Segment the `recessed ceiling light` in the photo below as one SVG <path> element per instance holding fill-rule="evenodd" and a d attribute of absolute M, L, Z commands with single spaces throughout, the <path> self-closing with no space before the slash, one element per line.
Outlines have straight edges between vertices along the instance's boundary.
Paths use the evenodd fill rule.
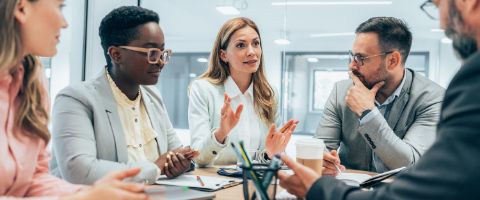
<path fill-rule="evenodd" d="M 322 59 L 337 59 L 341 60 L 345 59 L 349 59 L 349 55 L 318 55 L 317 58 Z"/>
<path fill-rule="evenodd" d="M 431 32 L 444 32 L 444 30 L 443 29 L 433 28 L 435 29 L 431 29 Z"/>
<path fill-rule="evenodd" d="M 280 45 L 286 45 L 290 44 L 290 41 L 287 39 L 278 39 L 274 40 L 274 43 Z"/>
<path fill-rule="evenodd" d="M 447 44 L 451 44 L 452 42 L 452 40 L 446 37 L 445 37 L 441 39 L 441 42 Z"/>
<path fill-rule="evenodd" d="M 197 62 L 204 63 L 208 62 L 208 59 L 206 58 L 201 57 L 197 59 Z"/>
<path fill-rule="evenodd" d="M 319 59 L 315 57 L 311 57 L 307 58 L 307 61 L 312 63 L 320 61 L 319 60 Z"/>
<path fill-rule="evenodd" d="M 236 15 L 240 14 L 240 11 L 236 8 L 232 6 L 216 6 L 216 10 L 221 13 L 225 15 Z"/>
<path fill-rule="evenodd" d="M 189 76 L 190 78 L 194 78 L 197 77 L 197 74 L 193 73 L 190 73 Z"/>
<path fill-rule="evenodd" d="M 310 37 L 329 37 L 346 36 L 351 36 L 356 34 L 353 32 L 341 32 L 339 33 L 325 33 L 315 34 L 311 34 Z"/>
<path fill-rule="evenodd" d="M 390 1 L 297 1 L 293 2 L 272 2 L 272 5 L 275 6 L 296 5 L 296 6 L 309 5 L 390 5 L 394 2 Z"/>

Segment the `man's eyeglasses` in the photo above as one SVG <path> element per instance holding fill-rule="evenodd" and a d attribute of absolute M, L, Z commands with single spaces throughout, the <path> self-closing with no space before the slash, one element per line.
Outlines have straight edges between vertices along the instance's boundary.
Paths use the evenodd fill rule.
<path fill-rule="evenodd" d="M 364 65 L 364 61 L 367 59 L 378 56 L 383 56 L 388 54 L 393 53 L 393 51 L 389 51 L 379 54 L 368 56 L 365 57 L 361 55 L 356 54 L 355 56 L 352 52 L 353 51 L 349 51 L 349 58 L 350 64 L 353 60 L 357 65 L 358 66 L 362 66 Z"/>
<path fill-rule="evenodd" d="M 163 64 L 167 64 L 169 61 L 172 54 L 172 51 L 169 49 L 162 50 L 157 48 L 147 48 L 128 46 L 119 46 L 119 48 L 121 48 L 133 51 L 147 53 L 147 59 L 150 64 L 156 64 L 160 62 Z"/>
<path fill-rule="evenodd" d="M 426 0 L 422 5 L 421 3 L 420 9 L 430 18 L 434 20 L 438 20 L 439 18 L 439 14 L 437 4 L 438 6 L 438 0 Z"/>

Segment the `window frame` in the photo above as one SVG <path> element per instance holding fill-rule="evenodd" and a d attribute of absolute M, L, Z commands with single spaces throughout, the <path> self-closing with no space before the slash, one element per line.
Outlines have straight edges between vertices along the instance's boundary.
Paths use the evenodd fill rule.
<path fill-rule="evenodd" d="M 293 115 L 293 111 L 289 109 L 288 103 L 290 94 L 293 88 L 291 83 L 293 75 L 292 71 L 293 61 L 288 59 L 297 57 L 295 56 L 324 55 L 342 55 L 340 56 L 347 55 L 348 57 L 348 51 L 281 51 L 281 80 L 283 80 L 280 87 L 280 109 L 283 114 L 283 121 L 287 120 L 289 117 Z M 308 69 L 310 73 L 308 87 L 309 94 L 308 95 L 308 103 L 307 114 L 323 114 L 323 109 L 314 109 L 314 93 L 315 87 L 314 83 L 315 75 L 315 71 L 321 70 L 322 71 L 327 71 L 325 67 L 310 67 Z M 414 70 L 418 72 L 423 72 L 427 78 L 430 78 L 430 51 L 415 51 L 410 53 L 406 63 L 413 56 L 423 56 L 425 60 L 423 68 L 414 65 L 412 69 L 408 65 L 404 67 L 409 68 Z M 344 70 L 338 70 L 337 66 L 330 68 L 335 71 L 342 71 Z M 348 66 L 348 62 L 345 66 L 346 67 Z M 345 72 L 349 70 L 346 68 Z"/>

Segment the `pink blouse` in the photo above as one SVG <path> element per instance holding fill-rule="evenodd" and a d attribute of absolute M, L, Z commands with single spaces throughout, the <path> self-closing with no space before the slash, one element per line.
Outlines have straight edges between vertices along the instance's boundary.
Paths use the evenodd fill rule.
<path fill-rule="evenodd" d="M 0 73 L 0 170 L 0 200 L 13 199 L 20 199 L 30 197 L 29 199 L 57 199 L 60 195 L 70 194 L 80 189 L 81 186 L 70 184 L 53 176 L 48 173 L 48 162 L 50 158 L 49 152 L 46 149 L 46 145 L 44 141 L 38 138 L 29 136 L 28 133 L 22 133 L 19 127 L 15 127 L 14 121 L 16 112 L 19 106 L 20 100 L 18 96 L 23 80 L 24 70 L 23 66 L 18 66 L 14 72 L 4 71 Z"/>

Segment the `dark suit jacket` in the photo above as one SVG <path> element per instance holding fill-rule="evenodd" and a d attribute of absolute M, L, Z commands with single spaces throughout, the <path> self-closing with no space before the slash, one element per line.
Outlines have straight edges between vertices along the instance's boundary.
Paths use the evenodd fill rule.
<path fill-rule="evenodd" d="M 410 199 L 427 200 L 480 199 L 480 80 L 480 51 L 467 60 L 452 80 L 446 92 L 439 123 L 437 130 L 437 140 L 416 165 L 412 166 L 408 171 L 395 178 L 394 182 L 372 191 L 362 191 L 355 187 L 348 186 L 331 177 L 325 177 L 317 180 L 307 193 L 307 199 L 359 199 L 363 200 L 382 199 Z"/>

